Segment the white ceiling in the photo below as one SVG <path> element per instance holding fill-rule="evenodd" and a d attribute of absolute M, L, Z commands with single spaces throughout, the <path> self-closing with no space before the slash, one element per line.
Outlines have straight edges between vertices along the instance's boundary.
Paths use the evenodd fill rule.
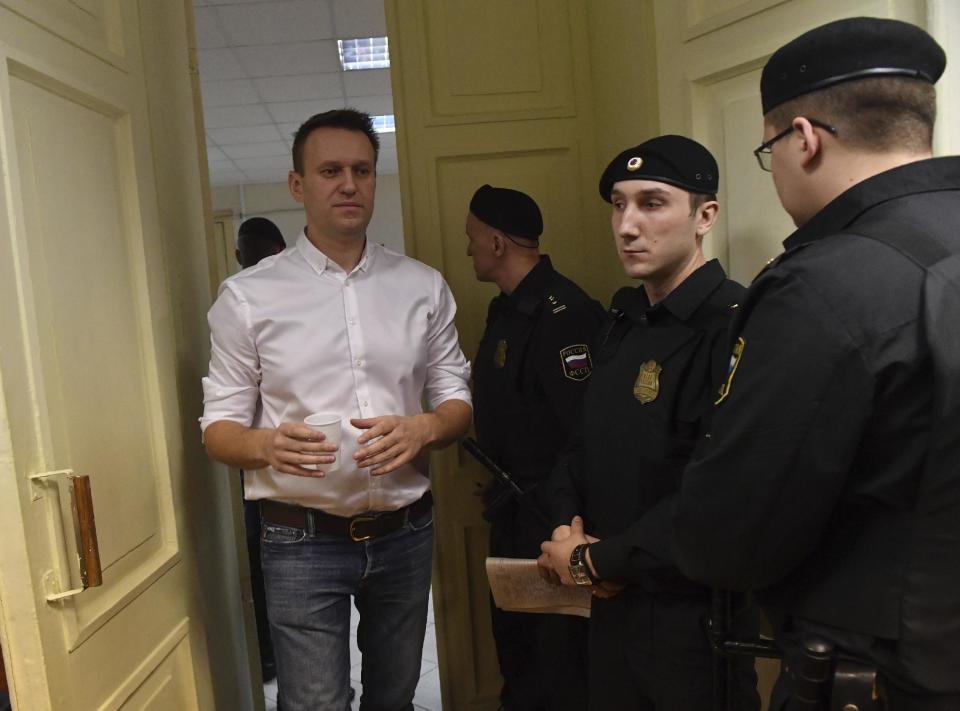
<path fill-rule="evenodd" d="M 393 114 L 389 69 L 341 71 L 336 40 L 386 35 L 383 0 L 194 0 L 200 72 L 211 182 L 215 185 L 285 182 L 291 165 L 292 136 L 301 123 L 315 113 L 348 106 L 376 115 Z M 396 141 L 393 133 L 382 134 L 378 173 L 397 174 Z"/>

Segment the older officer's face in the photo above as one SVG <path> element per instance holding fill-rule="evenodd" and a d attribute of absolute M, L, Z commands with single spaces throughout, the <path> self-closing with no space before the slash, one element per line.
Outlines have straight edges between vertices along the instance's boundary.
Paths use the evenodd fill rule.
<path fill-rule="evenodd" d="M 690 193 L 674 186 L 650 180 L 628 180 L 615 183 L 612 190 L 612 227 L 620 259 L 628 277 L 644 280 L 646 286 L 670 285 L 679 278 L 681 282 L 702 260 L 700 246 L 702 235 L 708 231 L 716 216 L 716 202 L 705 203 L 713 208 L 692 210 Z"/>
<path fill-rule="evenodd" d="M 478 280 L 484 282 L 494 281 L 494 274 L 496 263 L 494 248 L 493 229 L 468 212 L 465 230 L 468 238 L 467 255 L 472 258 L 475 275 Z"/>
<path fill-rule="evenodd" d="M 304 205 L 312 238 L 314 229 L 320 234 L 316 237 L 363 237 L 373 213 L 376 182 L 374 148 L 363 132 L 339 128 L 323 127 L 311 132 L 303 147 L 303 176 L 292 170 L 289 175 L 289 189 L 294 198 Z"/>

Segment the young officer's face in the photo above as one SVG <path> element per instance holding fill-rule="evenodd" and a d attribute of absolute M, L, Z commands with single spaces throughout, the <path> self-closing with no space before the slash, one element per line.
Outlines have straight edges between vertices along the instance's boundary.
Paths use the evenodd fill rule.
<path fill-rule="evenodd" d="M 310 133 L 303 147 L 303 176 L 292 170 L 289 175 L 289 187 L 294 198 L 304 205 L 309 225 L 323 236 L 363 236 L 373 214 L 376 181 L 374 148 L 368 138 L 363 132 L 339 128 L 323 127 Z"/>
<path fill-rule="evenodd" d="M 770 149 L 771 173 L 775 188 L 783 208 L 790 216 L 797 227 L 801 226 L 820 209 L 811 203 L 810 196 L 814 194 L 807 185 L 808 175 L 800 163 L 801 154 L 799 149 L 804 137 L 796 131 L 794 131 L 774 143 Z M 768 141 L 785 127 L 777 127 L 765 120 L 764 125 L 763 142 Z"/>
<path fill-rule="evenodd" d="M 692 216 L 690 193 L 674 186 L 650 180 L 628 180 L 615 183 L 611 193 L 612 211 L 611 223 L 618 253 L 626 275 L 653 284 L 669 283 L 674 276 L 683 272 L 699 253 L 701 237 L 697 235 L 701 219 L 699 209 Z"/>

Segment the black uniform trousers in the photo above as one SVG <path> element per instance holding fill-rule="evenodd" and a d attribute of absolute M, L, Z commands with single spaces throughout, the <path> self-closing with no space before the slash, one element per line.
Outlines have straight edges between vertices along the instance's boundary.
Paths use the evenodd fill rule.
<path fill-rule="evenodd" d="M 497 608 L 491 598 L 491 621 L 504 686 L 501 692 L 501 704 L 506 711 L 583 711 L 586 705 L 585 671 L 587 662 L 588 620 L 576 616 L 506 612 Z M 490 556 L 531 558 L 538 556 L 540 543 L 550 537 L 545 527 L 526 506 L 511 503 L 504 506 L 500 514 L 491 524 Z"/>
<path fill-rule="evenodd" d="M 593 600 L 590 623 L 589 652 L 589 710 L 594 711 L 708 711 L 714 708 L 713 687 L 715 657 L 707 637 L 705 624 L 710 610 L 709 592 L 698 595 L 648 592 L 634 584 L 613 598 Z M 736 708 L 745 711 L 757 711 L 760 707 L 752 658 L 742 657 L 737 660 L 736 678 L 730 683 L 739 695 Z M 735 637 L 753 636 L 758 624 L 756 606 L 751 605 L 735 613 L 732 632 Z"/>

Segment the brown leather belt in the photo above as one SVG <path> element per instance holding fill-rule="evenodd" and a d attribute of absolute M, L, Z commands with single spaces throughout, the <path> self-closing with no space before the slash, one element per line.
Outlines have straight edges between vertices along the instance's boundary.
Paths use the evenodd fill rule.
<path fill-rule="evenodd" d="M 267 499 L 260 500 L 261 520 L 265 523 L 285 526 L 303 530 L 312 535 L 316 533 L 325 533 L 347 537 L 356 542 L 364 541 L 396 531 L 405 525 L 410 520 L 418 518 L 430 510 L 433 501 L 431 492 L 427 491 L 418 501 L 395 511 L 373 512 L 352 517 L 342 517 L 329 514 L 317 509 L 282 503 Z"/>

